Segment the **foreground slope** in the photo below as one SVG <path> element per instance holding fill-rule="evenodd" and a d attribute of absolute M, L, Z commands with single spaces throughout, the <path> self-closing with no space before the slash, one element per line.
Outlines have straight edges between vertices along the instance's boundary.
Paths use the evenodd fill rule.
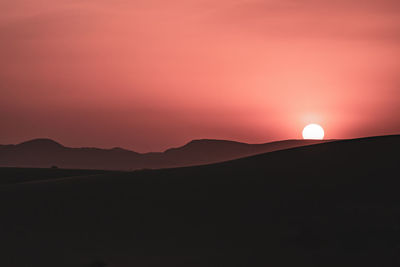
<path fill-rule="evenodd" d="M 229 162 L 205 166 L 99 175 L 95 177 L 64 179 L 31 184 L 8 185 L 0 187 L 0 208 L 1 212 L 0 229 L 3 266 L 88 266 L 95 260 L 101 260 L 114 267 L 137 266 L 369 266 L 398 266 L 400 262 L 400 199 L 399 160 L 400 136 L 378 137 L 327 143 L 269 153 Z"/>
<path fill-rule="evenodd" d="M 81 169 L 77 170 L 71 169 L 63 169 L 53 168 L 49 169 L 43 168 L 20 168 L 0 167 L 0 185 L 12 184 L 19 183 L 36 182 L 40 182 L 45 180 L 62 179 L 68 179 L 74 177 L 94 177 L 98 175 L 107 174 L 111 174 L 118 173 L 113 171 L 93 170 L 87 170 Z"/>
<path fill-rule="evenodd" d="M 90 148 L 74 148 L 66 147 L 50 139 L 37 139 L 14 145 L 6 145 L 0 146 L 0 167 L 29 167 L 48 168 L 51 166 L 57 166 L 61 168 L 78 169 L 132 170 L 148 168 L 152 169 L 188 166 L 207 164 L 225 161 L 262 153 L 295 147 L 326 142 L 325 140 L 289 140 L 260 144 L 249 144 L 231 141 L 202 139 L 203 140 L 194 140 L 181 147 L 169 149 L 164 152 L 140 153 L 119 148 L 108 149 Z"/>

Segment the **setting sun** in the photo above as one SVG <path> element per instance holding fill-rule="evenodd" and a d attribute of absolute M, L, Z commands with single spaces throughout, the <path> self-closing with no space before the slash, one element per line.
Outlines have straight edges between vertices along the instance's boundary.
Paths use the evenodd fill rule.
<path fill-rule="evenodd" d="M 319 125 L 317 124 L 310 124 L 305 127 L 304 128 L 302 134 L 304 139 L 311 139 L 322 140 L 324 137 L 324 132 L 323 128 Z"/>

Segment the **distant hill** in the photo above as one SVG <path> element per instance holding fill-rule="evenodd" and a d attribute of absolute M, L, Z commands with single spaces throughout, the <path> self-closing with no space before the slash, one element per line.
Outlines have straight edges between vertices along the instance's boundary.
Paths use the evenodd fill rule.
<path fill-rule="evenodd" d="M 143 153 L 143 154 L 120 148 L 107 149 L 89 148 L 74 148 L 66 147 L 50 139 L 37 139 L 14 145 L 4 145 L 0 146 L 0 167 L 34 167 L 47 168 L 51 166 L 56 166 L 60 168 L 83 169 L 124 170 L 150 169 L 178 167 L 207 164 L 225 161 L 262 153 L 301 146 L 321 143 L 327 141 L 311 140 L 289 140 L 260 144 L 249 144 L 237 142 L 221 140 L 212 140 L 208 139 L 194 140 L 181 147 L 169 149 L 164 152 Z"/>
<path fill-rule="evenodd" d="M 2 185 L 0 189 L 0 246 L 2 266 L 80 267 L 103 266 L 94 262 L 106 263 L 111 267 L 139 266 L 144 267 L 268 266 L 283 267 L 291 266 L 308 267 L 400 266 L 400 193 L 399 164 L 400 136 L 377 137 L 338 141 L 277 151 L 221 163 L 192 167 L 124 172 L 100 173 L 96 175 L 42 180 L 41 175 L 50 175 L 54 170 L 36 170 L 37 182 Z M 19 169 L 7 169 L 8 176 Z M 22 176 L 35 172 L 23 170 Z M 55 172 L 59 178 L 63 175 Z"/>

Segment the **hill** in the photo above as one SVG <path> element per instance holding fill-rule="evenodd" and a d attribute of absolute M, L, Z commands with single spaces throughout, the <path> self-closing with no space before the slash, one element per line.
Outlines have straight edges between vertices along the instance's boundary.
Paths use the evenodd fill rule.
<path fill-rule="evenodd" d="M 113 267 L 140 266 L 312 266 L 398 266 L 400 262 L 400 196 L 397 191 L 400 185 L 398 157 L 400 149 L 400 136 L 384 136 L 380 137 L 338 141 L 278 151 L 222 163 L 194 167 L 101 174 L 94 177 L 80 177 L 0 186 L 0 208 L 2 216 L 0 226 L 2 266 L 90 266 L 91 262 L 101 260 Z"/>
<path fill-rule="evenodd" d="M 14 145 L 6 145 L 0 146 L 0 167 L 25 167 L 48 168 L 51 166 L 56 166 L 60 168 L 79 169 L 129 170 L 144 169 L 152 169 L 188 166 L 220 162 L 257 154 L 283 149 L 319 143 L 327 141 L 303 140 L 290 140 L 261 144 L 250 144 L 221 140 L 194 140 L 181 147 L 170 149 L 164 152 L 143 153 L 143 154 L 120 148 L 107 149 L 89 148 L 74 148 L 66 147 L 50 139 L 37 139 Z"/>

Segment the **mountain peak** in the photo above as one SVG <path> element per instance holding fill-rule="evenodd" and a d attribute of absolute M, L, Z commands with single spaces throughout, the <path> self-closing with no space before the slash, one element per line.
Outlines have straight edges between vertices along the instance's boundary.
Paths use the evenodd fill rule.
<path fill-rule="evenodd" d="M 228 146 L 234 146 L 234 147 L 238 146 L 247 145 L 246 143 L 242 143 L 234 141 L 227 140 L 213 139 L 194 139 L 182 146 L 168 149 L 164 152 L 181 151 L 192 149 L 198 150 L 198 149 L 202 150 L 207 149 L 205 150 L 214 149 L 219 149 Z"/>
<path fill-rule="evenodd" d="M 57 142 L 51 139 L 43 138 L 38 138 L 40 139 L 35 139 L 18 144 L 17 146 L 22 147 L 36 148 L 40 149 L 53 148 L 64 148 L 64 146 Z"/>
<path fill-rule="evenodd" d="M 186 144 L 185 146 L 195 144 L 245 144 L 245 143 L 234 141 L 229 140 L 215 139 L 194 139 Z"/>

